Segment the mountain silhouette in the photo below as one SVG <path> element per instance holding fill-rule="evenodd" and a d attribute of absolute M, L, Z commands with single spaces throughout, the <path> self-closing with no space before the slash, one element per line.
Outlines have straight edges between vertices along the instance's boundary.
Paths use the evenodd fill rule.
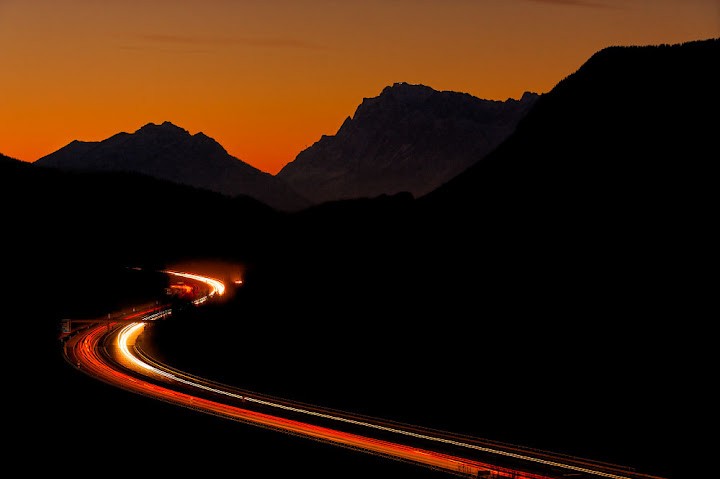
<path fill-rule="evenodd" d="M 74 141 L 55 152 L 38 159 L 34 164 L 42 166 L 73 170 L 136 172 L 150 176 L 217 192 L 230 196 L 245 195 L 259 200 L 276 209 L 289 211 L 306 207 L 309 203 L 281 180 L 250 165 L 230 155 L 218 142 L 202 133 L 191 134 L 186 130 L 166 121 L 159 125 L 150 122 L 132 134 L 122 132 L 100 142 Z"/>
<path fill-rule="evenodd" d="M 664 243 L 668 236 L 704 225 L 696 219 L 707 211 L 718 149 L 716 139 L 720 124 L 711 113 L 720 108 L 717 92 L 720 74 L 714 67 L 720 57 L 720 39 L 708 39 L 672 45 L 609 47 L 597 52 L 574 73 L 562 80 L 548 93 L 542 96 L 509 138 L 492 153 L 420 200 L 422 205 L 446 218 L 450 210 L 460 218 L 470 215 L 487 220 L 506 220 L 515 224 L 530 220 L 541 232 L 558 228 L 565 230 L 572 225 L 597 229 L 596 233 L 627 231 L 657 237 L 652 244 Z"/>
<path fill-rule="evenodd" d="M 478 208 L 489 211 L 497 207 L 530 208 L 534 211 L 551 208 L 557 213 L 614 211 L 619 214 L 630 207 L 657 209 L 683 203 L 697 195 L 684 195 L 696 187 L 713 165 L 718 149 L 715 140 L 719 124 L 712 114 L 708 116 L 703 112 L 715 112 L 718 106 L 717 87 L 720 75 L 714 67 L 719 57 L 720 39 L 708 39 L 672 45 L 609 47 L 596 52 L 574 73 L 562 80 L 548 93 L 542 96 L 510 137 L 494 152 L 427 196 L 427 203 L 444 203 L 443 207 Z"/>
<path fill-rule="evenodd" d="M 324 136 L 280 170 L 276 176 L 282 179 L 303 195 L 316 203 L 335 200 L 409 192 L 416 196 L 424 195 L 464 170 L 490 152 L 509 135 L 537 98 L 537 94 L 525 93 L 520 100 L 495 101 L 479 99 L 466 93 L 447 91 L 437 91 L 427 86 L 404 83 L 397 83 L 385 88 L 378 97 L 364 99 L 352 117 L 348 117 L 334 136 Z"/>
<path fill-rule="evenodd" d="M 715 187 L 720 125 L 714 112 L 720 111 L 717 87 L 720 83 L 720 38 L 678 44 L 605 48 L 592 55 L 582 66 L 541 97 L 530 112 L 519 123 L 514 133 L 492 153 L 417 202 L 427 230 L 433 232 L 434 245 L 450 254 L 446 261 L 462 261 L 470 270 L 482 268 L 488 284 L 506 284 L 506 290 L 520 292 L 539 312 L 545 309 L 556 318 L 592 303 L 597 318 L 625 317 L 612 311 L 642 309 L 645 314 L 684 314 L 697 303 L 693 298 L 706 288 L 699 273 L 710 254 L 713 235 L 710 219 L 717 215 L 711 193 Z M 631 321 L 623 329 L 639 326 Z"/>

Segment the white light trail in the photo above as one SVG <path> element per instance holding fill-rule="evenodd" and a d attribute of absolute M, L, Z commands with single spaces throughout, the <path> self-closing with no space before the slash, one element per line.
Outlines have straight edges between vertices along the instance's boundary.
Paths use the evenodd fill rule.
<path fill-rule="evenodd" d="M 630 479 L 629 477 L 573 465 L 548 460 L 526 455 L 467 443 L 450 439 L 423 434 L 401 429 L 324 413 L 255 398 L 212 387 L 182 378 L 170 372 L 158 368 L 142 360 L 130 351 L 129 345 L 142 331 L 145 323 L 132 323 L 122 328 L 118 335 L 118 347 L 124 357 L 132 363 L 143 369 L 163 377 L 200 389 L 248 402 L 252 402 L 266 406 L 308 415 L 375 429 L 426 440 L 434 441 L 475 450 L 556 467 L 613 479 Z M 223 295 L 225 288 L 224 284 L 218 280 L 195 274 L 173 271 L 163 271 L 166 273 L 199 281 L 208 285 L 212 289 L 208 295 L 197 300 L 199 304 L 215 294 Z"/>
<path fill-rule="evenodd" d="M 207 297 L 213 296 L 214 294 L 223 295 L 225 291 L 225 285 L 220 281 L 216 279 L 196 274 L 168 270 L 164 271 L 164 273 L 187 278 L 202 282 L 206 284 L 211 288 L 210 292 Z"/>
<path fill-rule="evenodd" d="M 518 459 L 614 479 L 631 479 L 629 477 L 543 459 L 516 453 L 485 447 L 449 439 L 417 433 L 410 431 L 347 418 L 255 398 L 212 387 L 191 381 L 155 367 L 143 361 L 131 353 L 127 343 L 142 332 L 143 323 L 126 325 L 118 336 L 118 345 L 121 352 L 128 360 L 142 368 L 156 374 L 190 386 L 241 400 L 247 402 L 252 402 L 266 406 L 336 421 L 357 425 L 416 438 L 439 442 Z"/>

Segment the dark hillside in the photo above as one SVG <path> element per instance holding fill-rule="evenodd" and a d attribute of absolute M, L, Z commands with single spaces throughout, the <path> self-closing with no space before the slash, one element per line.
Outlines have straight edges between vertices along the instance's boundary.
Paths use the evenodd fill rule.
<path fill-rule="evenodd" d="M 489 211 L 507 208 L 529 209 L 533 203 L 536 211 L 551 207 L 564 213 L 592 207 L 591 212 L 614 210 L 642 205 L 644 201 L 656 207 L 686 200 L 681 194 L 694 186 L 703 173 L 714 164 L 718 121 L 715 114 L 719 101 L 715 92 L 719 73 L 715 67 L 720 48 L 720 38 L 684 44 L 642 47 L 611 47 L 597 53 L 575 73 L 563 80 L 550 92 L 540 98 L 533 109 L 519 124 L 516 132 L 498 151 L 427 196 L 427 203 L 453 201 L 460 207 Z"/>
<path fill-rule="evenodd" d="M 97 296 L 88 293 L 80 303 L 74 295 L 67 296 L 69 288 L 81 294 L 85 288 L 104 288 L 96 282 L 83 280 L 88 273 L 131 266 L 163 266 L 169 262 L 187 258 L 241 255 L 235 260 L 251 262 L 251 257 L 261 257 L 267 253 L 256 232 L 269 234 L 280 215 L 260 202 L 246 197 L 228 198 L 223 195 L 130 173 L 66 172 L 20 162 L 9 162 L 0 164 L 0 199 L 4 206 L 4 220 L 9 232 L 6 238 L 3 262 L 11 271 L 16 271 L 32 285 L 55 285 L 42 290 L 53 306 L 86 304 Z M 97 304 L 105 304 L 100 297 Z"/>
<path fill-rule="evenodd" d="M 674 366 L 685 363 L 675 341 L 686 333 L 659 325 L 658 320 L 681 322 L 693 316 L 694 297 L 703 297 L 703 286 L 694 276 L 705 263 L 705 229 L 715 209 L 703 199 L 714 168 L 716 123 L 703 112 L 719 110 L 715 95 L 717 40 L 673 46 L 611 48 L 597 53 L 575 73 L 540 98 L 512 136 L 492 154 L 433 193 L 416 200 L 404 195 L 328 203 L 291 215 L 276 238 L 274 254 L 248 275 L 232 312 L 217 312 L 207 330 L 198 331 L 193 322 L 168 324 L 157 340 L 186 365 L 253 389 L 420 424 L 635 466 L 650 473 L 673 476 L 672 429 L 685 430 L 675 412 L 658 422 L 657 412 L 685 406 L 671 401 L 668 390 L 698 391 Z M 190 343 L 193 351 L 183 358 L 178 346 Z"/>
<path fill-rule="evenodd" d="M 0 190 L 6 234 L 2 259 L 5 299 L 4 312 L 6 341 L 6 405 L 23 419 L 10 422 L 6 432 L 43 458 L 43 463 L 55 468 L 80 468 L 86 471 L 106 470 L 116 456 L 137 447 L 128 442 L 128 433 L 153 436 L 156 453 L 139 467 L 144 475 L 220 476 L 240 464 L 243 471 L 254 471 L 265 477 L 283 477 L 297 474 L 324 477 L 363 477 L 386 474 L 403 477 L 440 478 L 442 474 L 408 465 L 211 417 L 125 392 L 85 376 L 63 361 L 59 339 L 59 319 L 94 317 L 106 313 L 108 308 L 123 307 L 158 297 L 166 285 L 166 277 L 127 269 L 127 265 L 162 266 L 188 260 L 219 259 L 242 265 L 252 271 L 274 253 L 271 248 L 284 242 L 275 235 L 285 217 L 255 200 L 232 198 L 132 174 L 63 172 L 4 158 L 0 158 Z M 177 346 L 183 358 L 204 350 L 199 341 L 191 340 Z M 209 331 L 223 339 L 233 329 Z M 236 310 L 231 323 L 242 321 L 243 310 Z M 215 325 L 211 308 L 206 327 Z M 258 363 L 252 370 L 260 374 L 264 368 Z M 244 352 L 235 350 L 236 361 Z"/>
<path fill-rule="evenodd" d="M 474 238 L 463 245 L 482 258 L 487 250 L 497 250 L 497 272 L 526 263 L 522 275 L 530 275 L 532 284 L 577 292 L 611 310 L 626 301 L 665 310 L 678 292 L 687 292 L 689 268 L 705 261 L 710 218 L 716 211 L 711 198 L 718 154 L 717 133 L 720 129 L 716 114 L 720 107 L 716 92 L 720 74 L 715 66 L 720 58 L 720 38 L 684 44 L 641 47 L 613 47 L 601 51 L 537 102 L 509 140 L 494 153 L 420 201 L 423 210 L 433 214 L 438 231 L 448 231 L 448 238 Z M 672 307 L 685 307 L 682 299 Z"/>

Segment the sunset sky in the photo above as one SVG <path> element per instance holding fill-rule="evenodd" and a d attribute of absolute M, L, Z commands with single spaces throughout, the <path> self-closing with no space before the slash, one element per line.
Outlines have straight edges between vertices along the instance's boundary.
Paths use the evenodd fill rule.
<path fill-rule="evenodd" d="M 75 140 L 98 141 L 120 132 L 134 132 L 146 123 L 170 121 L 194 133 L 201 131 L 220 142 L 230 154 L 272 175 L 324 134 L 332 135 L 365 97 L 376 97 L 385 86 L 398 82 L 421 83 L 439 90 L 463 91 L 485 99 L 519 98 L 524 91 L 545 92 L 584 63 L 594 52 L 607 46 L 676 43 L 720 36 L 720 0 L 102 0 L 0 0 L 0 153 L 31 162 Z"/>

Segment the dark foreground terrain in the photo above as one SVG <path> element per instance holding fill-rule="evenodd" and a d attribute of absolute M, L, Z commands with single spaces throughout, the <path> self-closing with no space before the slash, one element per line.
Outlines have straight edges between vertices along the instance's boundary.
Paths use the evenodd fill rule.
<path fill-rule="evenodd" d="M 189 310 L 170 321 L 153 326 L 148 337 L 156 341 L 157 351 L 178 367 L 259 392 L 421 425 L 632 466 L 644 472 L 670 477 L 675 433 L 669 431 L 671 403 L 663 395 L 673 364 L 656 362 L 664 353 L 635 335 L 605 337 L 601 332 L 575 346 L 550 337 L 564 332 L 540 327 L 519 335 L 509 327 L 486 329 L 476 340 L 483 348 L 457 348 L 442 343 L 411 346 L 402 333 L 385 328 L 376 333 L 339 325 L 334 331 L 306 331 L 307 323 L 291 330 L 278 327 L 247 305 L 240 291 L 232 299 Z M 207 416 L 118 390 L 86 376 L 62 360 L 59 343 L 44 327 L 31 332 L 24 326 L 15 336 L 33 338 L 11 348 L 23 367 L 10 369 L 10 404 L 26 418 L 9 429 L 19 440 L 15 447 L 41 454 L 44 460 L 63 468 L 77 468 L 82 478 L 87 471 L 107 470 L 109 464 L 123 464 L 109 475 L 195 473 L 204 477 L 234 472 L 271 477 L 299 474 L 317 477 L 451 477 L 444 473 Z M 140 273 L 128 274 L 114 272 L 96 278 L 124 292 L 135 290 L 134 300 L 151 298 L 164 286 L 157 276 L 145 281 Z M 50 306 L 27 306 L 22 317 L 44 323 L 57 312 Z M 85 290 L 90 294 L 104 289 L 98 287 Z"/>

